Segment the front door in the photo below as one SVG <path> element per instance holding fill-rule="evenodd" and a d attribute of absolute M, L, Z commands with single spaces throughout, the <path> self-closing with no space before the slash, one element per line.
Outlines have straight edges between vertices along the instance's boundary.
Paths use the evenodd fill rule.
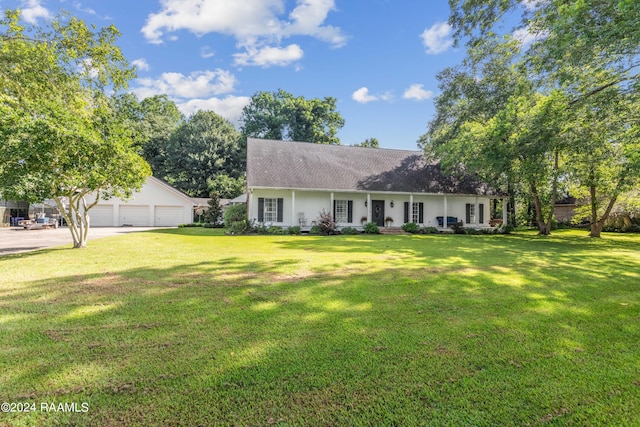
<path fill-rule="evenodd" d="M 372 200 L 372 222 L 376 223 L 378 226 L 383 227 L 385 223 L 384 224 L 385 212 L 385 200 Z"/>

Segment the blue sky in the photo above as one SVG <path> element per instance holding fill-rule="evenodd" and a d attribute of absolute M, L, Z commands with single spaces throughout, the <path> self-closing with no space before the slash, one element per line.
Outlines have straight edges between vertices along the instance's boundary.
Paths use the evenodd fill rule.
<path fill-rule="evenodd" d="M 339 134 L 342 143 L 351 145 L 375 136 L 383 148 L 416 149 L 416 141 L 426 130 L 428 122 L 434 113 L 433 98 L 438 92 L 436 76 L 439 70 L 461 62 L 464 50 L 452 48 L 447 23 L 449 13 L 448 0 L 82 0 L 0 0 L 0 8 L 22 8 L 25 21 L 44 23 L 62 9 L 98 27 L 113 24 L 123 33 L 118 43 L 129 61 L 137 65 L 138 78 L 130 83 L 130 89 L 141 98 L 166 92 L 187 116 L 199 109 L 213 110 L 237 125 L 241 109 L 255 92 L 283 89 L 297 96 L 312 98 L 330 96 L 338 99 L 337 108 L 347 122 Z"/>

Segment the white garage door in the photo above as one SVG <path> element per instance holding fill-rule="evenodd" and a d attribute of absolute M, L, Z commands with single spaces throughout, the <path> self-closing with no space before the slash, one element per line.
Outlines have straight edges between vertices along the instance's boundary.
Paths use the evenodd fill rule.
<path fill-rule="evenodd" d="M 124 225 L 135 226 L 149 226 L 149 206 L 121 205 L 119 211 L 119 225 L 124 226 Z"/>
<path fill-rule="evenodd" d="M 90 226 L 113 226 L 113 205 L 97 205 L 89 210 Z"/>
<path fill-rule="evenodd" d="M 155 226 L 176 226 L 185 223 L 184 218 L 184 208 L 181 206 L 155 206 Z"/>

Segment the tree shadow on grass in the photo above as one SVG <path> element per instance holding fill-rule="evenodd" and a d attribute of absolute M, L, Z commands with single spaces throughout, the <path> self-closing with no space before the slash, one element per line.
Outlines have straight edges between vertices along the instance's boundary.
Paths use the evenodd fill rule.
<path fill-rule="evenodd" d="M 579 424 L 595 418 L 605 424 L 623 423 L 627 416 L 640 414 L 640 400 L 637 391 L 640 331 L 637 283 L 618 277 L 597 276 L 598 265 L 588 269 L 574 257 L 552 249 L 522 248 L 505 238 L 491 255 L 512 251 L 509 263 L 479 262 L 482 251 L 470 248 L 467 265 L 458 263 L 459 253 L 472 239 L 450 240 L 451 249 L 414 245 L 415 264 L 381 265 L 372 272 L 324 267 L 311 271 L 290 267 L 297 259 L 286 257 L 288 245 L 310 244 L 298 239 L 276 241 L 286 255 L 267 263 L 234 256 L 164 268 L 137 268 L 111 273 L 76 275 L 30 283 L 25 287 L 2 292 L 2 401 L 31 401 L 90 402 L 87 414 L 8 414 L 6 422 L 18 424 L 163 425 L 370 424 L 512 424 L 556 422 Z M 610 258 L 608 271 L 619 269 L 629 274 L 640 274 L 640 263 Z M 316 253 L 330 253 L 339 240 L 314 246 Z M 523 268 L 531 253 L 540 258 L 536 268 Z M 357 251 L 378 250 L 355 244 Z"/>

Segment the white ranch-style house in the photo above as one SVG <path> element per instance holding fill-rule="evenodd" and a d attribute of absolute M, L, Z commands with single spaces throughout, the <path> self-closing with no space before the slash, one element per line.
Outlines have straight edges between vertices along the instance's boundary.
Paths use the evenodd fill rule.
<path fill-rule="evenodd" d="M 464 226 L 477 228 L 490 227 L 490 201 L 505 197 L 489 186 L 471 178 L 443 174 L 438 164 L 428 162 L 421 151 L 368 148 L 249 138 L 247 142 L 247 210 L 249 219 L 262 223 L 284 227 L 301 226 L 304 230 L 314 225 L 323 210 L 331 214 L 339 228 L 348 227 L 360 228 L 364 223 L 373 222 L 380 226 L 400 227 L 405 223 L 414 222 L 423 227 L 434 227 L 443 230 L 454 223 L 460 223 Z"/>

